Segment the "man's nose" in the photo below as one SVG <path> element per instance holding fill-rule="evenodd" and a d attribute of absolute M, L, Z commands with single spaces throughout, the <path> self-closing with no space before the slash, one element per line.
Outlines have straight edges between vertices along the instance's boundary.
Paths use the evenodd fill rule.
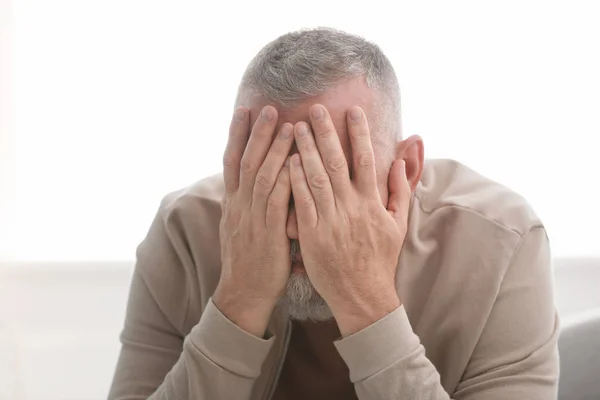
<path fill-rule="evenodd" d="M 296 214 L 294 205 L 291 205 L 289 209 L 288 214 L 286 229 L 287 234 L 290 239 L 294 240 L 298 240 L 298 232 Z"/>

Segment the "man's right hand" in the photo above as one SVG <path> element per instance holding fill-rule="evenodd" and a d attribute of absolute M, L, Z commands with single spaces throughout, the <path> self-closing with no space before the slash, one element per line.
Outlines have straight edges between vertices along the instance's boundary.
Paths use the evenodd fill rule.
<path fill-rule="evenodd" d="M 222 216 L 220 226 L 220 235 L 222 268 L 220 280 L 213 297 L 214 304 L 227 318 L 244 330 L 259 337 L 264 335 L 270 316 L 278 300 L 283 293 L 291 271 L 290 242 L 285 230 L 291 192 L 288 155 L 294 140 L 292 123 L 283 124 L 274 140 L 273 136 L 278 120 L 277 110 L 271 106 L 265 106 L 250 132 L 250 114 L 248 109 L 241 107 L 237 108 L 231 123 L 228 142 L 223 158 L 225 193 L 222 202 Z"/>

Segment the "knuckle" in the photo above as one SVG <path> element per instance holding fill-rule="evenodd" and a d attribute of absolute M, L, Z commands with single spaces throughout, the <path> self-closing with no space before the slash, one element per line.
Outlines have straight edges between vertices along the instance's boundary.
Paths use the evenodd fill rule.
<path fill-rule="evenodd" d="M 240 163 L 240 168 L 241 172 L 248 174 L 249 173 L 253 173 L 256 169 L 256 163 L 255 163 L 251 160 L 245 157 L 243 157 Z"/>
<path fill-rule="evenodd" d="M 356 160 L 356 166 L 359 168 L 363 169 L 367 169 L 373 167 L 374 163 L 374 159 L 372 155 L 368 153 L 365 153 L 357 155 Z"/>
<path fill-rule="evenodd" d="M 349 211 L 347 214 L 347 218 L 349 222 L 353 224 L 361 220 L 361 216 L 360 212 L 356 211 Z"/>
<path fill-rule="evenodd" d="M 227 195 L 222 197 L 221 203 L 222 209 L 228 214 L 232 214 L 230 213 L 236 212 L 236 209 L 239 208 L 239 201 L 235 201 L 239 198 L 238 197 L 234 195 Z"/>
<path fill-rule="evenodd" d="M 262 169 L 260 169 L 257 174 L 256 177 L 255 181 L 255 185 L 262 189 L 270 189 L 273 185 L 273 178 L 270 176 L 271 175 Z"/>
<path fill-rule="evenodd" d="M 325 138 L 330 136 L 334 133 L 329 126 L 324 129 L 320 129 L 315 131 L 315 136 L 321 138 Z"/>
<path fill-rule="evenodd" d="M 290 177 L 288 173 L 282 169 L 279 174 L 277 178 L 277 184 L 288 186 L 288 185 L 290 182 Z"/>
<path fill-rule="evenodd" d="M 327 161 L 327 168 L 329 172 L 336 173 L 342 172 L 346 167 L 346 162 L 345 157 L 339 156 L 335 156 L 337 157 L 333 157 Z"/>
<path fill-rule="evenodd" d="M 268 208 L 274 211 L 277 211 L 283 208 L 283 202 L 278 195 L 270 195 L 267 201 L 267 204 Z"/>
<path fill-rule="evenodd" d="M 361 219 L 362 215 L 362 210 L 360 206 L 357 206 L 353 207 L 348 207 L 345 212 L 346 218 L 348 222 L 353 223 Z"/>
<path fill-rule="evenodd" d="M 365 129 L 355 129 L 352 133 L 353 136 L 360 139 L 368 138 L 370 135 L 369 131 Z"/>
<path fill-rule="evenodd" d="M 295 205 L 298 206 L 306 208 L 312 207 L 314 203 L 314 200 L 312 196 L 308 194 L 305 195 L 300 197 L 296 199 L 294 199 Z"/>
<path fill-rule="evenodd" d="M 228 207 L 229 199 L 226 195 L 222 197 L 220 202 L 221 210 L 224 211 Z"/>
<path fill-rule="evenodd" d="M 309 139 L 302 139 L 296 141 L 297 147 L 305 152 L 309 153 L 313 151 L 316 147 L 313 141 Z"/>
<path fill-rule="evenodd" d="M 314 188 L 321 189 L 325 188 L 329 183 L 329 178 L 327 174 L 323 173 L 319 173 L 311 177 L 311 184 Z"/>
<path fill-rule="evenodd" d="M 380 212 L 382 205 L 382 203 L 376 200 L 371 200 L 366 202 L 364 213 L 368 215 L 372 220 L 380 220 L 381 216 L 381 212 Z"/>
<path fill-rule="evenodd" d="M 226 168 L 234 168 L 239 162 L 239 158 L 230 154 L 225 154 L 222 159 L 223 165 Z"/>

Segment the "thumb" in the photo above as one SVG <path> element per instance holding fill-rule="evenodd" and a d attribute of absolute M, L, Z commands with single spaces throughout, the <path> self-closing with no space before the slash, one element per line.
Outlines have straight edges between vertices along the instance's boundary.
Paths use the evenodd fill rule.
<path fill-rule="evenodd" d="M 404 219 L 406 218 L 410 204 L 411 191 L 406 172 L 406 165 L 404 160 L 398 159 L 393 162 L 388 179 L 389 197 L 387 207 L 387 209 L 390 214 L 396 221 L 405 223 Z"/>

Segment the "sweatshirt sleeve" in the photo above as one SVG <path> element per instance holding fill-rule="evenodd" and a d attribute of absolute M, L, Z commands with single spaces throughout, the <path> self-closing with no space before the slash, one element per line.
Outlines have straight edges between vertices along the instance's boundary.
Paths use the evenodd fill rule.
<path fill-rule="evenodd" d="M 350 376 L 360 400 L 394 399 L 399 400 L 451 399 L 458 400 L 485 400 L 518 399 L 547 400 L 557 398 L 558 371 L 558 351 L 557 344 L 559 325 L 554 303 L 552 273 L 550 254 L 546 232 L 542 227 L 536 227 L 522 237 L 509 265 L 489 317 L 461 380 L 454 393 L 448 394 L 441 385 L 439 373 L 426 356 L 424 347 L 413 331 L 403 306 L 358 333 L 335 342 L 338 351 L 349 367 Z"/>
<path fill-rule="evenodd" d="M 255 380 L 260 374 L 262 365 L 273 345 L 274 337 L 265 340 L 249 334 L 227 319 L 209 299 L 200 319 L 186 337 L 182 333 L 182 322 L 186 317 L 190 295 L 186 283 L 192 281 L 185 256 L 184 246 L 165 227 L 165 220 L 160 211 L 147 236 L 138 248 L 137 260 L 131 283 L 124 327 L 120 337 L 122 345 L 108 398 L 112 400 L 136 400 L 140 399 L 163 400 L 216 400 L 249 399 Z"/>

